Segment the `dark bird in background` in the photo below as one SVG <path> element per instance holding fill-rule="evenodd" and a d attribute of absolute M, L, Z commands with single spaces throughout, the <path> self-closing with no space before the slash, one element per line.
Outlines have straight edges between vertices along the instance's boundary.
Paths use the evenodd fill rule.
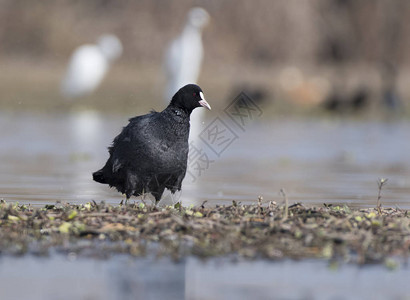
<path fill-rule="evenodd" d="M 93 173 L 93 180 L 114 187 L 120 192 L 125 194 L 128 200 L 132 195 L 139 196 L 150 192 L 155 198 L 157 204 L 160 200 L 165 188 L 169 189 L 172 193 L 181 190 L 181 185 L 186 173 L 189 146 L 188 141 L 190 126 L 190 115 L 194 109 L 202 106 L 211 109 L 204 96 L 200 86 L 189 84 L 180 89 L 173 97 L 168 107 L 161 112 L 152 112 L 148 114 L 131 118 L 128 124 L 114 140 L 112 146 L 108 148 L 110 156 L 103 168 Z"/>
<path fill-rule="evenodd" d="M 360 111 L 368 107 L 370 103 L 370 94 L 367 88 L 365 87 L 359 87 L 352 95 L 349 103 L 351 108 L 354 112 Z"/>
<path fill-rule="evenodd" d="M 366 87 L 360 87 L 355 90 L 352 94 L 348 95 L 343 94 L 340 90 L 334 89 L 328 96 L 323 103 L 322 106 L 325 110 L 336 113 L 353 113 L 362 111 L 370 106 L 370 93 Z"/>
<path fill-rule="evenodd" d="M 344 103 L 345 102 L 343 98 L 339 92 L 333 91 L 327 97 L 323 103 L 322 106 L 325 110 L 332 112 L 336 112 L 341 111 Z"/>
<path fill-rule="evenodd" d="M 270 101 L 272 97 L 269 92 L 266 88 L 260 85 L 253 85 L 246 83 L 239 83 L 241 84 L 237 84 L 233 87 L 227 100 L 228 100 L 229 104 L 239 95 L 242 93 L 246 94 L 256 105 L 260 105 L 265 104 L 269 99 Z"/>

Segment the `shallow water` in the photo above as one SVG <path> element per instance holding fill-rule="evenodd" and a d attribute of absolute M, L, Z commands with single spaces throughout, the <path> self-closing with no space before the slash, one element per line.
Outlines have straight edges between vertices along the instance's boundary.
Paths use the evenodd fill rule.
<path fill-rule="evenodd" d="M 298 202 L 309 204 L 335 203 L 361 207 L 373 207 L 377 200 L 377 178 L 389 178 L 388 183 L 382 190 L 382 202 L 384 206 L 410 208 L 410 155 L 410 121 L 387 122 L 375 121 L 285 119 L 254 122 L 241 129 L 229 119 L 215 119 L 211 118 L 202 123 L 202 140 L 192 138 L 195 146 L 202 154 L 191 159 L 189 173 L 183 183 L 183 192 L 173 199 L 180 199 L 185 204 L 200 204 L 206 199 L 209 205 L 220 204 L 230 204 L 233 199 L 246 204 L 256 200 L 260 194 L 266 200 L 283 201 L 279 191 L 283 188 L 291 203 Z M 67 114 L 37 114 L 4 112 L 0 114 L 0 197 L 6 200 L 39 205 L 60 201 L 74 203 L 82 203 L 92 200 L 117 204 L 124 198 L 116 191 L 92 181 L 91 173 L 103 166 L 108 156 L 107 147 L 127 122 L 125 116 L 100 114 L 93 111 L 79 111 Z M 212 143 L 206 133 L 215 124 L 230 134 L 224 136 L 222 146 Z M 207 157 L 211 161 L 209 166 L 197 157 Z M 199 175 L 198 166 L 203 167 Z"/>
<path fill-rule="evenodd" d="M 372 266 L 364 268 L 359 266 L 343 264 L 331 269 L 326 262 L 310 260 L 298 262 L 287 260 L 278 262 L 256 261 L 250 262 L 244 261 L 233 263 L 226 259 L 213 259 L 205 263 L 193 258 L 188 258 L 181 262 L 174 263 L 166 259 L 156 260 L 141 258 L 137 259 L 125 256 L 116 256 L 108 260 L 98 260 L 87 258 L 77 258 L 70 253 L 68 256 L 56 255 L 46 258 L 33 257 L 28 255 L 21 258 L 5 257 L 0 258 L 0 294 L 3 299 L 29 299 L 34 300 L 97 299 L 101 300 L 122 299 L 283 299 L 409 299 L 408 279 L 410 275 L 410 269 L 406 265 L 389 272 L 384 266 Z"/>
<path fill-rule="evenodd" d="M 390 178 L 382 193 L 383 205 L 410 209 L 410 162 L 407 157 L 410 152 L 410 122 L 400 121 L 396 122 L 307 120 L 287 119 L 254 122 L 242 130 L 230 120 L 222 118 L 219 126 L 231 133 L 231 139 L 221 146 L 211 144 L 205 133 L 203 140 L 192 137 L 195 147 L 202 153 L 195 158 L 206 156 L 213 162 L 199 174 L 196 168 L 198 160 L 190 159 L 190 171 L 183 183 L 183 191 L 179 196 L 184 204 L 199 204 L 208 199 L 208 205 L 230 204 L 232 200 L 250 203 L 260 195 L 266 200 L 283 201 L 279 191 L 283 188 L 291 202 L 302 202 L 308 204 L 337 203 L 360 207 L 374 206 L 377 198 L 377 178 Z M 207 264 L 191 257 L 179 263 L 116 255 L 107 260 L 53 254 L 45 258 L 29 256 L 18 257 L 0 256 L 0 298 L 17 299 L 185 299 L 409 299 L 408 287 L 409 269 L 404 263 L 397 270 L 389 271 L 383 265 L 362 267 L 342 264 L 337 270 L 329 269 L 327 262 L 306 260 L 297 262 L 287 260 L 278 262 L 259 261 L 232 263 L 226 259 L 211 259 Z M 51 204 L 57 202 L 83 203 L 92 200 L 118 204 L 123 198 L 119 193 L 93 181 L 90 174 L 103 165 L 108 156 L 107 147 L 126 122 L 125 116 L 99 114 L 92 111 L 81 111 L 67 114 L 0 113 L 0 199 L 35 205 Z M 214 125 L 212 117 L 201 126 L 204 133 Z"/>

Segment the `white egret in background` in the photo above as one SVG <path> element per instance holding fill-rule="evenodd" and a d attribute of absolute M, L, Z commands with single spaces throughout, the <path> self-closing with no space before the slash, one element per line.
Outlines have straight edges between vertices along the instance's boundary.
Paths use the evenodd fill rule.
<path fill-rule="evenodd" d="M 66 74 L 61 84 L 61 92 L 64 97 L 71 98 L 75 98 L 85 96 L 90 94 L 98 87 L 108 70 L 111 63 L 120 57 L 122 53 L 122 45 L 120 41 L 115 35 L 102 35 L 98 40 L 97 44 L 86 44 L 79 47 L 75 50 L 71 57 Z"/>
<path fill-rule="evenodd" d="M 167 50 L 165 58 L 165 63 L 167 79 L 167 84 L 165 96 L 165 101 L 168 103 L 176 92 L 184 85 L 197 82 L 201 67 L 203 57 L 202 30 L 208 23 L 210 18 L 206 10 L 200 7 L 195 7 L 190 10 L 187 15 L 187 20 L 184 28 L 181 34 L 172 42 Z M 191 130 L 190 137 L 195 137 L 199 134 L 203 116 L 203 112 L 194 112 L 191 118 Z"/>
<path fill-rule="evenodd" d="M 172 42 L 167 50 L 165 58 L 165 64 L 167 79 L 166 101 L 169 102 L 173 95 L 183 86 L 190 83 L 196 83 L 200 72 L 203 55 L 202 34 L 202 29 L 209 21 L 209 15 L 204 8 L 196 7 L 190 10 L 187 16 L 187 20 L 184 28 L 181 34 L 174 40 Z"/>
<path fill-rule="evenodd" d="M 197 83 L 201 67 L 203 56 L 202 30 L 208 24 L 210 17 L 207 11 L 200 7 L 195 7 L 188 12 L 185 26 L 179 36 L 172 41 L 165 54 L 165 68 L 167 79 L 167 83 L 165 93 L 165 100 L 168 104 L 172 97 L 181 87 L 191 83 Z M 202 111 L 197 110 L 192 113 L 191 118 L 191 126 L 189 138 L 190 146 L 190 151 L 192 151 L 192 146 L 199 147 L 199 135 L 205 125 L 203 123 L 204 115 Z M 193 198 L 197 195 L 197 191 L 200 187 L 187 176 L 186 185 L 190 201 L 200 201 Z M 188 173 L 193 174 L 197 172 L 192 165 L 188 164 Z M 168 197 L 165 194 L 164 198 Z"/>

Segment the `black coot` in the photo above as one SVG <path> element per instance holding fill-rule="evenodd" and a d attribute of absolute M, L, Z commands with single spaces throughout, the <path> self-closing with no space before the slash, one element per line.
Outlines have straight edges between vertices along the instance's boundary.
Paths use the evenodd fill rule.
<path fill-rule="evenodd" d="M 93 180 L 114 187 L 120 192 L 125 194 L 128 200 L 132 195 L 139 196 L 145 193 L 151 193 L 158 203 L 166 187 L 173 193 L 180 190 L 186 171 L 189 145 L 188 141 L 190 125 L 190 114 L 196 108 L 201 106 L 212 109 L 206 101 L 200 87 L 190 83 L 180 89 L 173 97 L 168 107 L 161 112 L 153 112 L 130 119 L 128 124 L 114 140 L 112 146 L 108 148 L 110 156 L 103 168 L 93 173 Z"/>

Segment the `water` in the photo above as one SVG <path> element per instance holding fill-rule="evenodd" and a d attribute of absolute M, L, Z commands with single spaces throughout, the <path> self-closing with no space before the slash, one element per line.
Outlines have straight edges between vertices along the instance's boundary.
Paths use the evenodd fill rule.
<path fill-rule="evenodd" d="M 228 120 L 224 123 L 238 136 L 226 149 L 217 155 L 198 139 L 194 140 L 198 149 L 213 162 L 199 175 L 191 165 L 192 176 L 187 175 L 180 198 L 184 204 L 200 204 L 207 199 L 208 205 L 229 204 L 234 200 L 251 204 L 260 194 L 267 200 L 283 201 L 279 191 L 283 188 L 291 202 L 301 202 L 309 205 L 327 203 L 346 204 L 357 207 L 374 207 L 377 196 L 377 178 L 389 178 L 388 184 L 382 190 L 383 206 L 410 208 L 410 162 L 408 158 L 410 151 L 410 121 L 385 122 L 366 121 L 279 119 L 250 124 L 243 132 Z M 191 257 L 177 264 L 165 259 L 160 261 L 116 255 L 107 260 L 99 260 L 73 255 L 52 254 L 44 259 L 29 255 L 18 257 L 0 256 L 0 299 L 11 299 L 250 299 L 409 299 L 408 285 L 409 267 L 402 263 L 397 270 L 389 271 L 383 266 L 360 267 L 352 265 L 342 265 L 336 270 L 330 269 L 326 262 L 308 260 L 296 262 L 288 260 L 277 262 L 259 261 L 232 263 L 227 259 L 212 259 L 205 263 Z M 123 198 L 119 193 L 93 181 L 90 174 L 101 167 L 108 157 L 107 147 L 127 122 L 124 116 L 100 114 L 92 111 L 80 111 L 66 114 L 0 113 L 0 197 L 6 200 L 40 206 L 57 202 L 84 203 L 92 200 L 118 204 Z M 204 128 L 212 122 L 212 118 L 203 124 Z"/>
<path fill-rule="evenodd" d="M 281 119 L 265 121 L 248 125 L 243 132 L 227 120 L 223 120 L 238 136 L 219 156 L 198 139 L 195 144 L 212 162 L 200 174 L 191 166 L 192 176 L 188 174 L 183 183 L 183 191 L 178 197 L 185 204 L 200 204 L 206 199 L 208 205 L 229 204 L 234 200 L 250 204 L 260 195 L 266 200 L 283 201 L 279 191 L 283 188 L 291 202 L 300 202 L 308 204 L 336 203 L 359 207 L 374 207 L 377 196 L 377 178 L 388 178 L 388 184 L 382 189 L 383 206 L 410 208 L 410 161 L 408 157 L 410 150 L 410 121 L 385 122 L 379 121 Z M 123 199 L 122 195 L 107 186 L 92 182 L 91 173 L 103 166 L 108 156 L 107 147 L 127 122 L 125 116 L 100 114 L 93 111 L 80 111 L 64 114 L 37 114 L 4 112 L 0 114 L 0 197 L 6 200 L 41 205 L 59 202 L 82 203 L 92 200 L 117 204 Z M 211 123 L 212 118 L 203 123 L 204 128 Z"/>
<path fill-rule="evenodd" d="M 38 258 L 27 255 L 21 258 L 4 257 L 0 259 L 0 295 L 2 299 L 29 299 L 34 300 L 97 299 L 101 300 L 122 299 L 283 299 L 409 299 L 408 279 L 410 275 L 410 269 L 405 265 L 391 272 L 383 266 L 372 266 L 365 268 L 353 265 L 341 265 L 336 269 L 330 268 L 326 262 L 310 260 L 296 262 L 288 260 L 277 262 L 256 261 L 252 262 L 242 261 L 234 263 L 226 259 L 215 259 L 205 262 L 190 257 L 181 262 L 174 263 L 166 259 L 157 261 L 145 258 L 133 258 L 125 256 L 116 256 L 108 260 L 98 260 L 59 255 L 54 255 L 47 258 Z"/>

